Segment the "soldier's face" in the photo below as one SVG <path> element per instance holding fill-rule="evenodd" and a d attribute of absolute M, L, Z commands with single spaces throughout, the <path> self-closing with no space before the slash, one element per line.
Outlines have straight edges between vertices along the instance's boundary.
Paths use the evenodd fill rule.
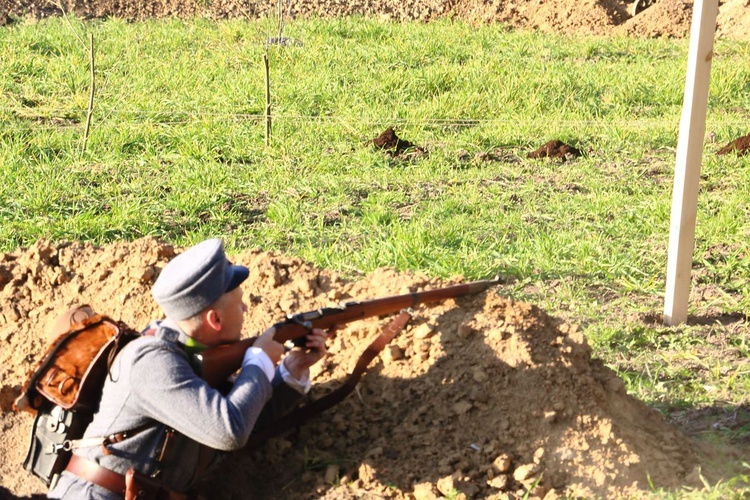
<path fill-rule="evenodd" d="M 242 286 L 238 287 L 223 295 L 217 306 L 217 312 L 219 313 L 221 321 L 221 330 L 219 331 L 220 343 L 234 342 L 241 338 L 244 314 L 248 310 L 242 299 Z"/>

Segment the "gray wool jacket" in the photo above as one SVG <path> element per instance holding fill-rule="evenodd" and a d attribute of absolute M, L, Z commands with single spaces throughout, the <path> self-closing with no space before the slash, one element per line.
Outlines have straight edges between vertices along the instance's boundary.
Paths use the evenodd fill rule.
<path fill-rule="evenodd" d="M 251 365 L 243 367 L 227 394 L 212 388 L 194 372 L 183 346 L 188 337 L 168 320 L 160 325 L 155 335 L 141 337 L 129 343 L 115 358 L 105 384 L 99 409 L 85 432 L 84 439 L 100 437 L 136 429 L 143 429 L 119 443 L 108 445 L 106 454 L 101 445 L 77 449 L 73 452 L 123 476 L 130 467 L 149 475 L 161 469 L 159 475 L 168 489 L 185 492 L 196 482 L 200 449 L 208 446 L 208 463 L 213 464 L 227 451 L 243 447 L 256 424 L 269 423 L 295 406 L 303 397 L 302 393 L 284 382 L 277 367 L 272 382 L 260 366 Z M 48 498 L 85 499 L 115 499 L 123 497 L 64 471 L 58 482 L 48 494 Z M 179 463 L 160 465 L 156 459 L 162 447 L 166 430 L 171 427 L 189 439 L 179 439 Z M 207 451 L 203 450 L 204 464 Z"/>

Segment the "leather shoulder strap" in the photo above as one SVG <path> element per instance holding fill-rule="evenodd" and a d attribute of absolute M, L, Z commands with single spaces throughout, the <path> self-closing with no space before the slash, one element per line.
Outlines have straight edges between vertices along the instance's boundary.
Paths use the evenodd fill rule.
<path fill-rule="evenodd" d="M 266 427 L 251 435 L 245 448 L 251 449 L 256 447 L 272 437 L 276 437 L 293 428 L 298 426 L 311 417 L 320 413 L 332 407 L 340 402 L 353 391 L 370 363 L 398 333 L 400 333 L 412 317 L 410 312 L 404 310 L 382 330 L 380 334 L 367 348 L 357 361 L 355 367 L 342 386 L 330 393 L 309 403 L 295 410 Z"/>

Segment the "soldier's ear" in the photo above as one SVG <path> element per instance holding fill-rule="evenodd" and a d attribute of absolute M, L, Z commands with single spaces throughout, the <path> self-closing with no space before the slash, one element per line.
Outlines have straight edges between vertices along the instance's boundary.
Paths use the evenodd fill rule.
<path fill-rule="evenodd" d="M 221 317 L 217 309 L 209 308 L 205 313 L 204 322 L 214 330 L 217 331 L 221 330 L 222 326 L 222 322 Z"/>

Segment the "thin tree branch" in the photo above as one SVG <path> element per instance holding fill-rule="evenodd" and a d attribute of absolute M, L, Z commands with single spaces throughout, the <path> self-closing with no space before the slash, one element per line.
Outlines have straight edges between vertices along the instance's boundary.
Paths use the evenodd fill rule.
<path fill-rule="evenodd" d="M 89 39 L 90 43 L 89 50 L 90 72 L 90 88 L 89 101 L 82 148 L 84 153 L 86 150 L 93 113 L 95 89 L 95 72 L 94 49 L 94 38 L 93 33 L 89 33 Z"/>
<path fill-rule="evenodd" d="M 266 118 L 266 129 L 265 140 L 266 146 L 270 146 L 271 128 L 271 104 L 270 81 L 270 75 L 268 53 L 266 52 L 263 56 L 265 71 L 266 102 L 265 116 Z"/>

